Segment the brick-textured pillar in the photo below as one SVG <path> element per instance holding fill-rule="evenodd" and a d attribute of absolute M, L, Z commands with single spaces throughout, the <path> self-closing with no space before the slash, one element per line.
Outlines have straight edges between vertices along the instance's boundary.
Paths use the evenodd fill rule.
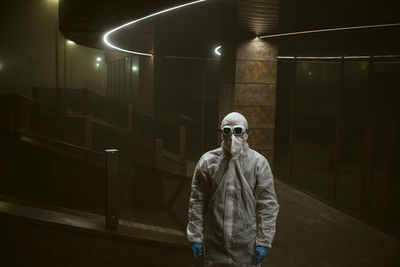
<path fill-rule="evenodd" d="M 268 160 L 271 166 L 273 165 L 273 155 L 274 133 L 276 85 L 277 75 L 277 48 L 273 45 L 262 40 L 247 41 L 249 42 L 223 44 L 222 48 L 221 63 L 221 76 L 219 112 L 219 117 L 220 121 L 229 112 L 236 111 L 244 115 L 248 121 L 250 130 L 248 142 L 251 148 L 264 155 Z"/>

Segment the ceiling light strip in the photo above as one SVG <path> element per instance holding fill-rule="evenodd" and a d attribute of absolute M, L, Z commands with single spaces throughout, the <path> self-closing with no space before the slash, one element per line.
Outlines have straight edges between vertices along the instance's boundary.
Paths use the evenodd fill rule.
<path fill-rule="evenodd" d="M 370 58 L 370 56 L 344 56 L 345 59 L 366 59 Z"/>
<path fill-rule="evenodd" d="M 219 47 L 216 47 L 214 51 L 215 53 L 216 54 L 220 56 L 221 54 L 221 50 L 220 52 L 221 46 L 217 46 Z"/>
<path fill-rule="evenodd" d="M 320 56 L 314 57 L 300 56 L 294 57 L 296 56 L 279 56 L 276 58 L 281 59 L 340 59 L 343 57 L 336 56 L 338 57 L 332 57 L 326 56 L 328 57 Z M 362 55 L 358 56 L 344 56 L 343 58 L 346 59 L 367 59 L 371 58 L 371 56 L 365 56 Z M 375 58 L 395 58 L 400 57 L 400 55 L 373 55 L 372 57 Z"/>
<path fill-rule="evenodd" d="M 295 57 L 293 56 L 279 56 L 276 58 L 281 59 L 295 59 Z"/>
<path fill-rule="evenodd" d="M 387 24 L 371 25 L 359 26 L 349 27 L 333 28 L 317 30 L 303 31 L 288 33 L 277 34 L 269 35 L 259 36 L 259 38 L 271 38 L 289 36 L 305 34 L 316 33 L 325 32 L 340 31 L 344 30 L 363 29 L 370 28 L 387 27 L 400 26 L 400 23 L 393 23 L 391 24 Z"/>
<path fill-rule="evenodd" d="M 340 59 L 343 57 L 328 56 L 324 57 L 324 56 L 319 57 L 317 56 L 312 57 L 310 56 L 311 57 L 303 56 L 299 56 L 295 58 L 300 59 Z"/>
<path fill-rule="evenodd" d="M 400 57 L 400 55 L 375 55 L 372 57 L 377 58 L 393 58 Z"/>
<path fill-rule="evenodd" d="M 136 23 L 147 19 L 156 16 L 170 11 L 188 6 L 202 2 L 207 1 L 205 0 L 199 0 L 197 1 L 196 1 L 177 6 L 160 11 L 152 14 L 124 24 L 113 29 L 104 34 L 103 39 L 104 42 L 110 47 L 123 52 L 140 55 L 147 56 L 151 56 L 153 55 L 149 53 L 145 53 L 134 51 L 123 49 L 111 43 L 108 39 L 110 35 L 111 34 L 121 29 Z"/>

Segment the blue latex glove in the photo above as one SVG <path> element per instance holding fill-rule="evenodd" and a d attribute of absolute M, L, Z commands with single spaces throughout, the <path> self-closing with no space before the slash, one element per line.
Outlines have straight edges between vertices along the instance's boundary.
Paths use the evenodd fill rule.
<path fill-rule="evenodd" d="M 191 243 L 191 244 L 193 255 L 196 260 L 201 256 L 202 256 L 203 251 L 202 247 L 202 243 L 196 242 L 195 243 Z"/>
<path fill-rule="evenodd" d="M 260 263 L 267 255 L 268 253 L 268 248 L 263 246 L 258 246 L 256 247 L 255 256 L 256 264 Z"/>

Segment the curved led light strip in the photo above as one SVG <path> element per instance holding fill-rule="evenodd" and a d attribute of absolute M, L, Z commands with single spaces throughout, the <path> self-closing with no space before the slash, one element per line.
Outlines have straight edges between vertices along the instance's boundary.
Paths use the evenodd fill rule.
<path fill-rule="evenodd" d="M 364 55 L 361 55 L 357 56 L 347 56 L 339 57 L 341 56 L 333 57 L 327 57 L 321 56 L 315 57 L 297 56 L 279 56 L 276 58 L 281 59 L 343 59 L 341 58 L 348 59 L 370 59 L 371 57 L 376 58 L 395 58 L 400 57 L 400 55 L 376 55 L 370 56 Z"/>
<path fill-rule="evenodd" d="M 221 46 L 219 46 L 215 48 L 214 52 L 218 55 L 220 56 L 221 55 L 220 48 L 221 50 Z"/>
<path fill-rule="evenodd" d="M 207 1 L 205 0 L 200 0 L 196 1 L 177 6 L 160 11 L 144 17 L 138 19 L 127 23 L 115 28 L 104 34 L 103 39 L 104 42 L 109 46 L 117 50 L 128 53 L 146 56 L 152 56 L 152 54 L 133 51 L 120 48 L 112 44 L 108 39 L 109 35 L 119 30 L 128 26 L 147 19 L 170 11 L 184 7 L 202 2 Z"/>
<path fill-rule="evenodd" d="M 357 29 L 374 28 L 379 27 L 383 27 L 400 26 L 400 23 L 395 23 L 391 24 L 387 24 L 373 25 L 359 26 L 349 27 L 335 28 L 316 30 L 305 31 L 288 33 L 277 34 L 271 35 L 259 36 L 259 38 L 270 38 L 279 37 L 296 35 L 313 33 L 326 32 L 335 31 L 348 30 Z"/>

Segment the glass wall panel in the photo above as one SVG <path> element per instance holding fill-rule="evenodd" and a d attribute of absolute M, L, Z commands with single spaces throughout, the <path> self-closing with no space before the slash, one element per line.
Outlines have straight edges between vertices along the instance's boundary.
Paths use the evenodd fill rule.
<path fill-rule="evenodd" d="M 124 81 L 124 73 L 125 59 L 121 59 L 120 61 L 119 59 L 119 66 L 118 71 L 119 69 L 118 75 L 119 73 L 118 82 L 119 80 L 118 91 L 118 97 L 117 99 L 119 103 L 122 103 L 123 99 Z"/>
<path fill-rule="evenodd" d="M 399 227 L 400 223 L 400 109 L 398 105 L 395 113 L 395 117 L 393 121 L 394 130 L 393 158 L 392 170 L 390 180 L 390 189 L 388 205 L 388 213 L 386 222 L 390 232 L 394 232 L 400 238 L 400 231 Z M 395 99 L 400 99 L 399 90 L 397 90 L 397 98 Z M 399 84 L 396 88 L 400 88 Z"/>
<path fill-rule="evenodd" d="M 294 84 L 294 60 L 279 60 L 278 65 L 276 99 L 275 141 L 274 158 L 274 175 L 281 180 L 289 181 L 290 169 L 289 155 L 290 149 L 289 147 L 290 143 L 290 129 L 292 88 Z"/>
<path fill-rule="evenodd" d="M 112 95 L 114 100 L 117 100 L 117 93 L 118 85 L 118 81 L 119 75 L 118 77 L 119 67 L 119 62 L 117 61 L 115 62 L 113 62 L 113 87 L 112 91 L 113 93 Z"/>
<path fill-rule="evenodd" d="M 278 71 L 276 103 L 275 142 L 274 151 L 275 155 L 274 170 L 276 177 L 329 202 L 337 207 L 395 235 L 400 238 L 400 142 L 400 63 L 397 56 L 378 57 L 374 55 L 373 60 L 366 58 L 344 57 L 344 63 L 330 59 L 303 58 L 294 65 L 295 60 L 283 59 L 278 60 Z M 289 126 L 293 111 L 293 129 Z M 291 107 L 290 99 L 295 99 Z M 289 158 L 291 151 L 293 158 Z"/>
<path fill-rule="evenodd" d="M 364 157 L 367 151 L 366 148 L 368 104 L 368 79 L 369 63 L 366 61 L 358 62 L 344 62 L 343 86 L 341 102 L 341 118 L 339 132 L 339 149 L 338 153 L 335 204 L 341 208 L 355 214 L 360 214 L 361 195 L 363 188 L 363 167 Z"/>
<path fill-rule="evenodd" d="M 171 126 L 168 128 L 163 127 L 161 135 L 164 140 L 164 146 L 171 151 L 178 152 L 178 126 L 187 126 L 187 150 L 189 155 L 195 155 L 199 157 L 201 149 L 201 137 L 200 133 L 201 125 L 202 92 L 203 88 L 204 70 L 204 61 L 188 59 L 164 58 L 159 57 L 156 63 L 156 100 L 157 112 L 160 119 Z"/>
<path fill-rule="evenodd" d="M 293 148 L 293 165 L 296 169 L 292 178 L 294 184 L 300 186 L 306 190 L 326 200 L 331 200 L 331 196 L 330 191 L 333 187 L 333 172 L 336 129 L 336 119 L 338 111 L 338 97 L 340 82 L 340 63 L 336 62 L 322 62 L 298 61 L 296 68 L 296 78 L 295 101 L 294 106 L 295 118 Z M 308 176 L 300 175 L 306 168 L 310 174 L 318 169 L 318 174 Z"/>
<path fill-rule="evenodd" d="M 111 69 L 112 64 L 110 63 L 108 64 L 107 65 L 107 84 L 106 93 L 106 97 L 111 97 L 111 81 L 112 77 L 111 72 L 112 74 L 110 67 Z"/>
<path fill-rule="evenodd" d="M 114 90 L 113 92 L 114 86 L 114 79 L 115 81 L 114 72 L 114 62 L 110 62 L 109 65 L 109 74 L 110 72 L 109 77 L 110 77 L 109 86 L 109 96 L 112 100 L 114 96 Z"/>
<path fill-rule="evenodd" d="M 392 223 L 396 218 L 396 204 L 395 200 L 399 201 L 399 197 L 391 194 L 396 191 L 396 177 L 392 178 L 392 174 L 394 169 L 394 158 L 395 152 L 394 147 L 398 138 L 398 132 L 394 131 L 397 127 L 395 123 L 398 121 L 398 106 L 400 82 L 400 63 L 396 62 L 374 62 L 373 79 L 375 108 L 373 120 L 374 132 L 373 153 L 370 191 L 370 196 L 368 204 L 368 220 L 377 225 L 383 225 L 386 212 L 389 211 L 388 219 Z M 390 211 L 388 209 L 389 205 Z"/>
<path fill-rule="evenodd" d="M 131 100 L 131 66 L 132 58 L 130 57 L 128 58 L 126 58 L 124 70 L 124 94 L 123 103 L 127 105 L 132 103 Z"/>
<path fill-rule="evenodd" d="M 139 56 L 133 56 L 116 60 L 108 63 L 109 68 L 108 75 L 108 87 L 107 92 L 108 96 L 120 104 L 125 105 L 133 104 L 134 107 L 137 106 L 139 87 Z"/>
<path fill-rule="evenodd" d="M 132 99 L 132 103 L 135 105 L 133 106 L 137 106 L 137 103 L 139 95 L 139 71 L 140 73 L 139 66 L 139 57 L 137 56 L 133 57 L 132 56 L 132 60 L 131 65 L 132 63 L 131 70 L 131 85 Z"/>
<path fill-rule="evenodd" d="M 219 61 L 211 61 L 206 62 L 206 72 L 205 105 L 205 118 L 204 124 L 205 130 L 205 143 L 202 152 L 208 151 L 214 149 L 219 146 L 220 142 L 220 136 L 217 137 L 216 131 L 219 127 L 218 116 L 219 92 L 220 81 L 219 78 L 220 66 Z"/>
<path fill-rule="evenodd" d="M 334 177 L 334 172 L 330 169 L 321 169 L 304 167 L 295 165 L 291 168 L 293 168 L 293 183 L 300 188 L 309 192 L 329 202 L 331 195 L 332 185 Z"/>

